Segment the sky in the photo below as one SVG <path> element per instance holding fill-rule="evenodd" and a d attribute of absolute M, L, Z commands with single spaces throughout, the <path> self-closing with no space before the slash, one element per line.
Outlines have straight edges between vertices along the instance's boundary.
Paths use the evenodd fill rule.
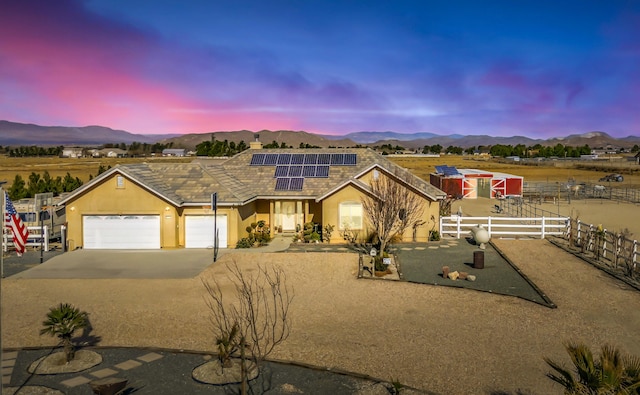
<path fill-rule="evenodd" d="M 294 130 L 337 135 L 362 131 L 508 136 L 550 138 L 601 130 L 615 137 L 640 136 L 640 0 L 499 1 L 258 0 L 173 1 L 169 0 L 5 0 L 0 6 L 0 119 L 49 126 L 76 126 L 99 125 L 141 134 L 196 133 L 230 130 Z"/>

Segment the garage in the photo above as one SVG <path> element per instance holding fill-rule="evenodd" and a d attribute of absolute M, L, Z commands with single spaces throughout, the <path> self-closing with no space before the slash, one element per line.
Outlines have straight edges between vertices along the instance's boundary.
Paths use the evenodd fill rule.
<path fill-rule="evenodd" d="M 83 245 L 85 249 L 160 249 L 160 215 L 104 215 L 102 216 L 83 216 Z"/>
<path fill-rule="evenodd" d="M 185 218 L 185 248 L 213 248 L 214 244 L 214 216 L 200 215 L 187 215 Z M 216 225 L 218 230 L 218 248 L 227 248 L 227 215 L 217 215 Z"/>

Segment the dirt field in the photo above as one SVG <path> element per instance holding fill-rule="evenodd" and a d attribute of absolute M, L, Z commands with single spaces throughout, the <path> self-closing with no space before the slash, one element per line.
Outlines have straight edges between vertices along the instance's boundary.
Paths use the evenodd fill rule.
<path fill-rule="evenodd" d="M 111 166 L 113 167 L 118 164 L 165 161 L 175 161 L 180 162 L 191 161 L 192 158 L 187 159 L 181 158 L 74 158 L 40 157 L 12 158 L 5 156 L 0 156 L 0 181 L 7 181 L 6 189 L 9 187 L 18 173 L 27 183 L 29 175 L 33 172 L 42 175 L 47 170 L 52 178 L 64 177 L 68 171 L 72 176 L 80 178 L 85 183 L 89 181 L 90 175 L 96 176 L 101 165 L 105 167 Z"/>
<path fill-rule="evenodd" d="M 51 346 L 56 342 L 51 337 L 38 335 L 39 326 L 49 307 L 64 301 L 76 305 L 89 312 L 94 335 L 101 337 L 101 346 L 143 346 L 206 351 L 214 348 L 201 280 L 215 278 L 226 284 L 226 262 L 235 261 L 248 272 L 255 271 L 256 260 L 283 267 L 295 294 L 291 312 L 293 327 L 290 337 L 272 357 L 362 373 L 388 380 L 392 378 L 408 385 L 444 394 L 559 394 L 562 390 L 544 376 L 548 369 L 541 357 L 546 356 L 567 363 L 568 359 L 563 350 L 563 341 L 582 341 L 594 348 L 611 341 L 628 352 L 640 355 L 637 333 L 640 323 L 640 294 L 544 240 L 499 240 L 495 242 L 559 307 L 551 309 L 521 299 L 469 290 L 390 281 L 360 280 L 356 279 L 357 255 L 316 253 L 260 254 L 235 253 L 226 255 L 196 278 L 169 280 L 134 280 L 120 279 L 86 280 L 2 279 L 2 339 L 5 348 Z"/>
<path fill-rule="evenodd" d="M 567 182 L 571 177 L 579 182 L 596 183 L 602 177 L 613 172 L 611 169 L 607 168 L 607 163 L 603 163 L 600 170 L 587 170 L 570 167 L 565 163 L 559 163 L 555 167 L 553 162 L 544 162 L 539 166 L 522 165 L 515 162 L 509 163 L 503 163 L 466 156 L 442 156 L 438 158 L 432 158 L 408 157 L 396 156 L 388 158 L 396 163 L 411 170 L 420 177 L 428 181 L 430 173 L 435 171 L 435 165 L 446 165 L 461 168 L 469 168 L 502 172 L 524 177 L 524 182 Z M 633 165 L 624 175 L 625 181 L 615 186 L 634 186 L 640 188 L 640 166 Z M 625 166 L 631 166 L 626 163 Z"/>
<path fill-rule="evenodd" d="M 435 166 L 444 164 L 461 168 L 473 168 L 510 173 L 524 177 L 524 181 L 538 182 L 540 181 L 565 182 L 572 177 L 581 182 L 596 182 L 603 176 L 613 171 L 605 168 L 598 170 L 586 170 L 562 167 L 556 167 L 550 162 L 544 166 L 527 166 L 514 163 L 501 163 L 465 156 L 443 156 L 439 158 L 397 157 L 388 157 L 394 162 L 413 171 L 417 175 L 428 181 L 430 172 L 435 171 Z M 9 187 L 18 173 L 26 180 L 32 172 L 43 174 L 46 169 L 53 178 L 58 176 L 64 177 L 68 171 L 73 177 L 78 177 L 84 182 L 88 181 L 90 175 L 96 176 L 100 165 L 105 167 L 128 163 L 168 161 L 187 162 L 194 158 L 67 158 L 49 157 L 11 158 L 4 156 L 0 156 L 0 181 L 7 181 Z M 625 181 L 615 186 L 628 186 L 633 185 L 640 188 L 640 165 L 635 172 L 624 173 Z"/>

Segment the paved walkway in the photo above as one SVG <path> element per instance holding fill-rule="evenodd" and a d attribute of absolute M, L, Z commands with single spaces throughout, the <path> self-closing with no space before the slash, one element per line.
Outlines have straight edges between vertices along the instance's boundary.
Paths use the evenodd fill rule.
<path fill-rule="evenodd" d="M 193 369 L 211 360 L 211 356 L 207 354 L 130 348 L 106 348 L 93 350 L 101 355 L 103 361 L 99 365 L 84 371 L 76 373 L 45 375 L 33 375 L 28 373 L 27 368 L 32 362 L 52 352 L 46 349 L 13 351 L 2 353 L 2 371 L 3 395 L 21 387 L 17 394 L 26 395 L 44 393 L 35 391 L 37 387 L 55 389 L 60 392 L 47 392 L 48 395 L 58 394 L 75 395 L 92 394 L 89 383 L 102 378 L 119 378 L 128 380 L 126 394 L 221 394 L 238 393 L 238 385 L 217 386 L 197 382 L 190 377 Z M 304 393 L 309 394 L 327 393 L 346 394 L 388 394 L 388 385 L 360 376 L 348 375 L 336 372 L 283 363 L 268 362 L 263 365 L 264 375 L 250 383 L 257 393 L 264 393 L 263 388 L 270 389 L 269 393 L 276 394 Z"/>

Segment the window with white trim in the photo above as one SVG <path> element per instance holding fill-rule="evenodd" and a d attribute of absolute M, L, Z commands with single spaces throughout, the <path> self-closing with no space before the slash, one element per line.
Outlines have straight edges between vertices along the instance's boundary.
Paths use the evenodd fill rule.
<path fill-rule="evenodd" d="M 363 229 L 363 210 L 361 202 L 344 202 L 339 204 L 339 228 L 342 229 L 348 228 L 351 229 Z"/>

